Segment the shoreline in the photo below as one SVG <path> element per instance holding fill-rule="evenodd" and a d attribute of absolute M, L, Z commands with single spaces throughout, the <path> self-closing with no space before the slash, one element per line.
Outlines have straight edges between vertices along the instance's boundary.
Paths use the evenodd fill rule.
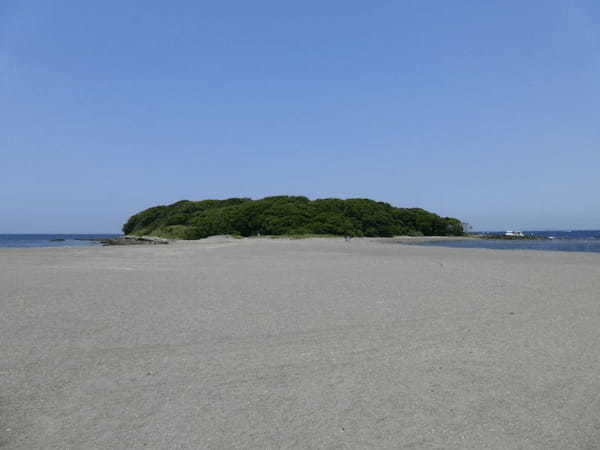
<path fill-rule="evenodd" d="M 346 242 L 343 237 L 335 236 L 261 236 L 243 237 L 220 235 L 197 240 L 186 240 L 168 239 L 153 237 L 140 237 L 132 236 L 112 238 L 90 238 L 84 240 L 90 240 L 99 244 L 85 245 L 36 246 L 18 247 L 12 246 L 0 247 L 0 252 L 17 252 L 21 250 L 31 251 L 38 249 L 95 249 L 107 247 L 134 247 L 138 248 L 151 247 L 156 247 L 156 244 L 169 244 L 157 246 L 163 248 L 176 246 L 181 247 L 199 248 L 218 242 L 222 244 L 272 242 L 318 242 L 324 245 L 329 242 L 343 242 L 345 246 L 362 245 L 369 243 L 376 243 L 385 245 L 398 244 L 407 246 L 420 247 L 420 244 L 452 242 L 491 242 L 496 243 L 505 242 L 512 243 L 547 242 L 553 244 L 557 244 L 565 242 L 577 242 L 577 239 L 513 240 L 495 240 L 483 238 L 477 235 L 461 236 L 398 236 L 386 238 L 376 237 L 356 237 Z M 509 252 L 576 254 L 600 254 L 600 251 L 592 250 L 578 250 L 555 248 L 512 247 L 478 246 L 458 246 L 448 245 L 432 246 L 428 245 L 424 248 L 446 248 L 461 251 L 478 250 L 476 251 Z"/>

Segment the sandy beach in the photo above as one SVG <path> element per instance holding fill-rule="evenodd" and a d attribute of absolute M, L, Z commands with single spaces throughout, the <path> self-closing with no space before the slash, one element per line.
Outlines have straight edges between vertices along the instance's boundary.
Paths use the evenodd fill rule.
<path fill-rule="evenodd" d="M 600 254 L 518 251 L 470 250 L 404 245 L 388 240 L 344 239 L 217 239 L 160 246 L 14 249 L 0 249 L 0 447 L 8 449 L 258 449 L 274 448 L 547 449 L 590 449 L 600 447 Z"/>

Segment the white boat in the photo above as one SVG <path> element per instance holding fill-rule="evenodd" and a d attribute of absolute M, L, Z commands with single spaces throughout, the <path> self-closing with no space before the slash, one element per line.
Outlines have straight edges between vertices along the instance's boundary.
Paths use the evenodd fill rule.
<path fill-rule="evenodd" d="M 504 235 L 510 237 L 524 237 L 524 235 L 522 232 L 518 231 L 517 231 L 507 230 Z"/>

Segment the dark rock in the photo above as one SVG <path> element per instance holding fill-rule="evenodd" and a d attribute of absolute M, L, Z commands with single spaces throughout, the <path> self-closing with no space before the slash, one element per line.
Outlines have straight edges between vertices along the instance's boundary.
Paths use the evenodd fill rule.
<path fill-rule="evenodd" d="M 163 238 L 144 236 L 120 236 L 122 237 L 110 238 L 95 238 L 91 240 L 99 242 L 104 246 L 123 245 L 160 245 L 169 244 L 169 240 Z"/>

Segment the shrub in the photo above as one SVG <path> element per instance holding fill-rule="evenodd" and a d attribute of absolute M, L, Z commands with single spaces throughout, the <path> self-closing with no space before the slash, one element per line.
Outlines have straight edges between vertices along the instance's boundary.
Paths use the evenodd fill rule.
<path fill-rule="evenodd" d="M 320 199 L 312 201 L 305 197 L 275 196 L 257 200 L 235 198 L 224 200 L 206 200 L 195 202 L 185 200 L 166 206 L 159 206 L 147 209 L 131 217 L 123 227 L 124 234 L 152 235 L 183 239 L 197 239 L 222 234 L 246 236 L 260 235 L 345 235 L 375 237 L 385 237 L 404 234 L 423 235 L 463 235 L 463 227 L 458 219 L 442 217 L 419 208 L 397 208 L 387 203 L 364 199 Z"/>

